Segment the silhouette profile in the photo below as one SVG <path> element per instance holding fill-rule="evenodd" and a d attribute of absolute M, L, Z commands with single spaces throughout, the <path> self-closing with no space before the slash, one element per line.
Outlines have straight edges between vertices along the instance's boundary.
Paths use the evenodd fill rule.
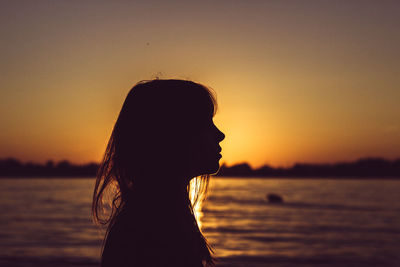
<path fill-rule="evenodd" d="M 195 199 L 200 202 L 206 194 L 210 174 L 218 172 L 221 148 L 219 144 L 226 136 L 212 123 L 217 107 L 215 98 L 211 90 L 201 84 L 184 80 L 155 80 L 139 82 L 131 89 L 126 98 L 112 132 L 102 161 L 99 167 L 94 191 L 92 209 L 94 220 L 107 226 L 101 260 L 101 266 L 214 266 L 211 248 L 200 230 L 195 217 L 189 195 L 191 179 L 195 178 Z M 103 212 L 103 203 L 110 194 L 111 211 L 107 214 Z"/>

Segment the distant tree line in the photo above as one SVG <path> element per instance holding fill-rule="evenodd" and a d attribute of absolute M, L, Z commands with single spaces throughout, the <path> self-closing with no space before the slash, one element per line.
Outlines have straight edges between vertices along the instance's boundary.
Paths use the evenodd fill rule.
<path fill-rule="evenodd" d="M 237 164 L 230 167 L 222 165 L 217 175 L 218 176 L 234 176 L 257 177 L 400 177 L 400 159 L 394 160 L 392 161 L 381 158 L 363 158 L 353 162 L 345 162 L 330 164 L 308 164 L 298 163 L 291 167 L 285 168 L 276 168 L 265 165 L 262 167 L 254 169 L 247 163 Z"/>
<path fill-rule="evenodd" d="M 79 165 L 77 164 L 73 164 L 66 160 L 61 161 L 56 163 L 51 160 L 48 161 L 44 164 L 35 163 L 31 162 L 23 163 L 16 159 L 12 158 L 9 158 L 0 160 L 0 177 L 91 177 L 95 176 L 98 168 L 99 164 L 95 163 L 91 163 Z"/>
<path fill-rule="evenodd" d="M 352 162 L 348 162 L 329 164 L 302 164 L 298 163 L 291 167 L 283 168 L 279 167 L 277 168 L 266 165 L 262 167 L 253 169 L 249 164 L 243 163 L 230 166 L 222 165 L 216 176 L 243 177 L 400 177 L 400 159 L 391 161 L 381 158 L 365 158 Z M 50 160 L 43 164 L 35 163 L 31 162 L 23 163 L 16 159 L 12 158 L 0 159 L 0 177 L 95 177 L 99 164 L 95 163 L 81 164 L 73 164 L 66 160 L 56 163 Z"/>

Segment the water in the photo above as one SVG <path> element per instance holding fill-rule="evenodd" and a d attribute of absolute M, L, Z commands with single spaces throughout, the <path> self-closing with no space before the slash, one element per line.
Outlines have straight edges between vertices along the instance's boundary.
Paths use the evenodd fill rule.
<path fill-rule="evenodd" d="M 200 216 L 203 231 L 215 250 L 221 266 L 400 266 L 400 180 L 275 179 L 239 179 L 213 178 L 209 198 L 203 207 Z M 0 179 L 0 266 L 98 266 L 101 242 L 103 233 L 91 223 L 90 214 L 91 196 L 95 179 L 58 179 Z M 267 193 L 277 193 L 285 199 L 283 204 L 269 204 L 265 197 Z"/>
<path fill-rule="evenodd" d="M 213 191 L 208 203 L 204 206 L 203 229 L 210 241 L 216 248 L 220 256 L 224 258 L 223 262 L 229 262 L 228 266 L 269 266 L 295 266 L 400 266 L 400 258 L 399 254 L 400 244 L 400 181 L 392 180 L 336 180 L 252 179 L 224 180 L 214 180 Z M 266 193 L 276 193 L 284 197 L 284 204 L 269 204 L 265 198 Z"/>

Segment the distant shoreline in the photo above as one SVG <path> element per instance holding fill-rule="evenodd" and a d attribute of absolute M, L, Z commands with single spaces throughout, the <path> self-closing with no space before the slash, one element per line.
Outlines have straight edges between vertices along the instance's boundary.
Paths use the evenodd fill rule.
<path fill-rule="evenodd" d="M 247 163 L 236 164 L 231 166 L 223 164 L 215 177 L 261 178 L 265 179 L 272 178 L 278 178 L 305 179 L 325 179 L 329 178 L 334 179 L 396 179 L 400 178 L 400 159 L 394 160 L 388 160 L 381 158 L 363 158 L 353 162 L 343 162 L 331 164 L 313 164 L 297 163 L 291 167 L 283 168 L 279 167 L 277 168 L 266 165 L 259 168 L 254 169 Z M 57 163 L 49 161 L 44 164 L 32 163 L 33 162 L 23 163 L 16 159 L 11 158 L 0 159 L 0 178 L 85 178 L 95 177 L 99 166 L 99 163 L 77 164 L 73 164 L 65 160 Z"/>

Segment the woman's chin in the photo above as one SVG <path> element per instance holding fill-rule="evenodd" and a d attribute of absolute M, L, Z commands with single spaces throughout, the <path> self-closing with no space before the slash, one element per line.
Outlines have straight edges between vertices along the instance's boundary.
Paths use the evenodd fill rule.
<path fill-rule="evenodd" d="M 191 172 L 195 174 L 194 176 L 207 175 L 216 174 L 219 170 L 220 166 L 219 161 L 221 157 L 217 157 L 217 158 L 210 159 L 207 161 L 201 161 L 203 162 L 198 161 L 196 162 L 197 167 L 191 169 L 196 171 Z"/>
<path fill-rule="evenodd" d="M 220 166 L 218 161 L 211 163 L 207 165 L 207 166 L 202 172 L 202 174 L 216 174 L 219 170 Z"/>

